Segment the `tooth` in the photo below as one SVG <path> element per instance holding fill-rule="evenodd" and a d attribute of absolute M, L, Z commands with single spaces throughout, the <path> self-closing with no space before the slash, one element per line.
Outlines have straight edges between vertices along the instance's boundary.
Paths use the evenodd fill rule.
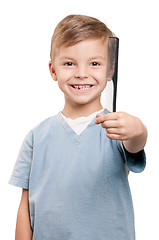
<path fill-rule="evenodd" d="M 88 85 L 84 86 L 79 86 L 80 89 L 87 89 L 91 87 Z"/>
<path fill-rule="evenodd" d="M 80 85 L 74 85 L 72 86 L 76 89 L 84 89 L 82 90 L 87 89 L 92 87 L 89 85 L 84 85 L 86 86 Z"/>

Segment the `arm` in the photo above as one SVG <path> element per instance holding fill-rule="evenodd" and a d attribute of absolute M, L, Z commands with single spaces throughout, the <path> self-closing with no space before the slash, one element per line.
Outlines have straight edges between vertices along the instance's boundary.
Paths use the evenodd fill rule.
<path fill-rule="evenodd" d="M 140 119 L 131 116 L 130 123 L 132 127 L 132 133 L 133 133 L 131 137 L 125 140 L 123 140 L 123 144 L 125 148 L 128 152 L 135 153 L 141 151 L 144 147 L 146 143 L 147 139 L 147 130 L 143 123 L 142 123 Z"/>
<path fill-rule="evenodd" d="M 18 211 L 17 218 L 16 229 L 15 240 L 32 240 L 32 231 L 30 223 L 29 207 L 28 196 L 28 190 L 24 189 L 23 188 L 22 196 L 20 204 Z"/>
<path fill-rule="evenodd" d="M 127 151 L 132 153 L 136 153 L 142 150 L 144 147 L 146 143 L 147 137 L 147 130 L 143 123 L 138 118 L 123 112 L 117 112 L 113 113 L 103 114 L 98 114 L 96 120 L 96 124 L 102 123 L 102 127 L 107 129 L 107 137 L 114 140 L 120 140 L 122 141 L 124 146 Z"/>

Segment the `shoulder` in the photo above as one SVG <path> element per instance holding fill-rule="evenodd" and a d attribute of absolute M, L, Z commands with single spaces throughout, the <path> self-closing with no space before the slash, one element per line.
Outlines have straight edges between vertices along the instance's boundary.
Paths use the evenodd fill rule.
<path fill-rule="evenodd" d="M 28 140 L 28 138 L 33 140 L 31 141 L 34 142 L 39 139 L 39 140 L 44 138 L 52 133 L 54 133 L 58 131 L 58 122 L 57 120 L 59 113 L 55 115 L 47 118 L 42 121 L 30 130 L 26 137 Z"/>
<path fill-rule="evenodd" d="M 57 120 L 56 120 L 58 117 L 59 113 L 55 115 L 47 118 L 42 121 L 33 128 L 32 131 L 35 133 L 42 130 L 46 130 L 50 128 L 51 127 L 53 127 L 57 125 Z"/>
<path fill-rule="evenodd" d="M 51 126 L 56 124 L 56 119 L 55 121 L 56 117 L 56 114 L 55 116 L 47 117 L 49 118 L 45 119 L 35 126 L 32 130 L 34 132 L 42 130 L 50 127 Z"/>

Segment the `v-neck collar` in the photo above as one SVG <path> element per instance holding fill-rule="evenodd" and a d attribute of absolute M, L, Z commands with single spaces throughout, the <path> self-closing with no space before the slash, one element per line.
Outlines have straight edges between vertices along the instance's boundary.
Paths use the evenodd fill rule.
<path fill-rule="evenodd" d="M 60 124 L 63 128 L 64 130 L 71 139 L 77 144 L 87 138 L 87 136 L 89 136 L 88 132 L 93 125 L 95 126 L 99 126 L 95 124 L 94 121 L 96 117 L 97 116 L 95 116 L 85 129 L 78 135 L 68 124 L 59 112 L 56 116 L 56 119 Z M 108 110 L 107 109 L 103 109 L 103 111 L 99 114 L 104 114 L 108 113 Z"/>

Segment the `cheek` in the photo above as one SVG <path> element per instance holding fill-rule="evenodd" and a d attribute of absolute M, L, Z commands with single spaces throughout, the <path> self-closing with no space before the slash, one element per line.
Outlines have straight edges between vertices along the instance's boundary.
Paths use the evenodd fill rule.
<path fill-rule="evenodd" d="M 57 76 L 57 80 L 61 82 L 62 83 L 64 83 L 72 77 L 74 76 L 73 71 L 69 70 L 60 70 L 59 72 L 58 70 Z"/>
<path fill-rule="evenodd" d="M 106 71 L 105 70 L 98 72 L 99 71 L 94 72 L 93 77 L 101 84 L 99 85 L 105 86 L 107 81 L 106 80 Z"/>
<path fill-rule="evenodd" d="M 106 87 L 107 83 L 106 79 L 105 78 L 102 82 L 101 80 L 101 84 L 100 84 L 102 92 Z"/>

